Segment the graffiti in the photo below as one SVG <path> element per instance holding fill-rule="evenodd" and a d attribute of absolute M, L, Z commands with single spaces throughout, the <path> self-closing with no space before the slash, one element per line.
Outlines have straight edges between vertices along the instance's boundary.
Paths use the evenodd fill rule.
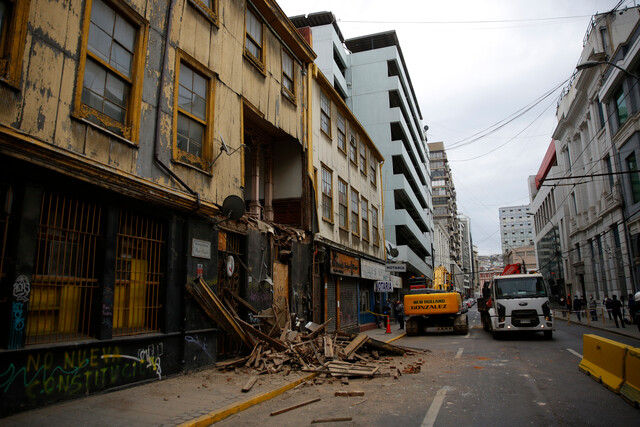
<path fill-rule="evenodd" d="M 185 341 L 188 342 L 195 344 L 203 350 L 206 355 L 210 358 L 214 358 L 213 357 L 209 352 L 207 348 L 206 337 L 204 338 L 204 342 L 201 342 L 199 337 L 185 336 Z"/>
<path fill-rule="evenodd" d="M 10 349 L 17 349 L 22 347 L 23 337 L 25 326 L 25 303 L 29 302 L 30 288 L 30 282 L 28 277 L 24 275 L 21 275 L 17 277 L 13 287 L 13 292 L 14 302 L 12 303 L 11 316 L 11 323 L 8 347 Z"/>
<path fill-rule="evenodd" d="M 30 288 L 30 282 L 28 277 L 24 275 L 21 275 L 17 277 L 16 281 L 13 286 L 13 295 L 16 301 L 26 302 L 29 300 Z"/>
<path fill-rule="evenodd" d="M 42 396 L 70 396 L 83 394 L 147 377 L 151 371 L 161 378 L 160 352 L 162 344 L 158 346 L 151 346 L 153 354 L 149 354 L 149 348 L 138 350 L 138 356 L 122 355 L 117 346 L 99 347 L 67 351 L 56 356 L 53 352 L 49 352 L 29 354 L 22 366 L 12 363 L 8 367 L 4 372 L 0 372 L 0 393 L 15 394 L 22 390 L 27 398 L 33 400 L 40 400 Z"/>

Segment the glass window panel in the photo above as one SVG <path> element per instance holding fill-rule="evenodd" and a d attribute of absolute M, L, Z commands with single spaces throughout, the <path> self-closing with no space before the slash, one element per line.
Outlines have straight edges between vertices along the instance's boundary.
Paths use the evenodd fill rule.
<path fill-rule="evenodd" d="M 104 101 L 104 109 L 103 113 L 112 118 L 120 122 L 124 122 L 125 118 L 125 110 L 119 106 L 112 103 L 108 101 Z"/>
<path fill-rule="evenodd" d="M 181 83 L 179 87 L 178 100 L 178 106 L 186 111 L 190 112 L 191 110 L 191 92 L 187 89 L 186 89 Z"/>
<path fill-rule="evenodd" d="M 119 71 L 126 75 L 127 77 L 131 77 L 132 70 L 133 56 L 131 53 L 118 44 L 114 44 L 112 48 L 112 57 L 110 63 L 112 65 Z"/>
<path fill-rule="evenodd" d="M 124 47 L 131 52 L 135 51 L 134 50 L 135 38 L 136 31 L 134 27 L 122 17 L 118 16 L 116 20 L 115 31 L 114 38 Z"/>
<path fill-rule="evenodd" d="M 103 98 L 97 95 L 89 90 L 84 90 L 81 99 L 83 103 L 97 110 L 102 111 L 102 106 Z"/>
<path fill-rule="evenodd" d="M 193 71 L 188 67 L 185 64 L 181 63 L 180 66 L 180 84 L 186 88 L 191 91 L 193 87 Z"/>
<path fill-rule="evenodd" d="M 207 84 L 206 79 L 205 79 L 201 76 L 199 74 L 193 73 L 193 92 L 199 96 L 203 98 L 206 98 L 207 90 Z"/>
<path fill-rule="evenodd" d="M 205 120 L 206 116 L 206 100 L 201 97 L 194 94 L 193 97 L 194 98 L 192 104 L 192 114 L 203 120 Z"/>
<path fill-rule="evenodd" d="M 105 93 L 105 98 L 109 100 L 122 106 L 126 105 L 128 88 L 123 81 L 119 79 L 112 74 L 107 75 L 107 81 Z"/>
<path fill-rule="evenodd" d="M 92 6 L 91 21 L 95 23 L 107 33 L 110 35 L 113 33 L 115 19 L 116 17 L 115 11 L 109 7 L 101 0 L 95 0 Z"/>
<path fill-rule="evenodd" d="M 192 120 L 189 120 L 189 138 L 200 143 L 202 142 L 204 133 L 204 127 L 200 124 Z"/>
<path fill-rule="evenodd" d="M 259 58 L 260 56 L 260 51 L 258 46 L 254 43 L 251 40 L 247 39 L 247 49 L 254 57 Z"/>
<path fill-rule="evenodd" d="M 87 60 L 85 67 L 85 73 L 84 77 L 83 82 L 84 87 L 94 92 L 99 95 L 104 95 L 104 91 L 106 79 L 106 71 L 101 67 L 91 60 Z"/>
<path fill-rule="evenodd" d="M 191 140 L 189 144 L 189 149 L 188 151 L 195 156 L 200 157 L 202 156 L 202 146 L 200 142 Z"/>
<path fill-rule="evenodd" d="M 187 137 L 180 134 L 178 134 L 177 139 L 177 145 L 179 149 L 183 151 L 187 151 L 188 147 L 188 141 Z"/>
<path fill-rule="evenodd" d="M 91 23 L 90 28 L 88 44 L 88 50 L 96 55 L 101 59 L 108 63 L 109 61 L 111 43 L 112 41 L 111 36 L 98 27 L 93 23 Z"/>
<path fill-rule="evenodd" d="M 189 127 L 188 118 L 182 114 L 178 114 L 177 127 L 177 131 L 179 135 L 188 135 L 189 129 Z"/>

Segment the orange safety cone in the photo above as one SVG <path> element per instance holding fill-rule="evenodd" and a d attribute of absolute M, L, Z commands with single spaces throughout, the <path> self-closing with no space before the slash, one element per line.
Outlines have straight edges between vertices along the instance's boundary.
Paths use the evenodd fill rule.
<path fill-rule="evenodd" d="M 389 316 L 387 314 L 387 324 L 386 333 L 391 333 L 390 324 Z"/>

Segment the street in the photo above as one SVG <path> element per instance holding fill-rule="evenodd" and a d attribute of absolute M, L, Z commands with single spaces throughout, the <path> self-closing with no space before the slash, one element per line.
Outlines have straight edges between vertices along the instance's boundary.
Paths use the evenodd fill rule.
<path fill-rule="evenodd" d="M 331 423 L 327 425 L 387 425 L 417 426 L 426 425 L 445 426 L 478 425 L 510 426 L 523 424 L 575 426 L 594 425 L 635 425 L 640 413 L 620 397 L 578 370 L 582 351 L 582 335 L 591 333 L 635 346 L 640 346 L 639 341 L 577 325 L 557 322 L 553 341 L 545 340 L 541 334 L 508 336 L 497 340 L 481 329 L 475 305 L 469 312 L 470 332 L 465 336 L 437 334 L 400 338 L 394 344 L 431 351 L 409 357 L 425 360 L 421 372 L 416 374 L 404 374 L 400 378 L 350 379 L 348 385 L 342 385 L 340 380 L 296 389 L 230 417 L 217 424 L 226 426 L 245 425 L 251 426 L 266 425 L 293 426 L 310 424 L 314 420 L 347 419 L 351 421 Z M 273 412 L 318 398 L 322 400 L 271 417 Z M 337 390 L 362 391 L 363 396 L 335 397 Z M 397 358 L 391 361 L 400 367 L 410 361 Z"/>

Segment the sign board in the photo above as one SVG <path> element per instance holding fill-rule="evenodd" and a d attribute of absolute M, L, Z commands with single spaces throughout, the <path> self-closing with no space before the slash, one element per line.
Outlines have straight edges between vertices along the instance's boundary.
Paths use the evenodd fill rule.
<path fill-rule="evenodd" d="M 393 284 L 393 288 L 398 289 L 402 288 L 402 278 L 397 276 L 390 276 L 389 279 L 391 280 Z"/>
<path fill-rule="evenodd" d="M 360 277 L 360 259 L 343 253 L 331 250 L 330 269 L 331 273 L 345 276 Z"/>
<path fill-rule="evenodd" d="M 385 270 L 385 265 L 367 260 L 361 258 L 360 265 L 361 270 L 360 272 L 362 278 L 373 280 L 387 280 L 388 275 Z"/>
<path fill-rule="evenodd" d="M 390 281 L 377 281 L 375 282 L 375 286 L 374 288 L 375 292 L 392 292 L 393 290 L 393 283 Z"/>
<path fill-rule="evenodd" d="M 386 266 L 386 271 L 391 272 L 406 272 L 406 264 L 404 263 L 387 263 Z"/>
<path fill-rule="evenodd" d="M 211 259 L 211 242 L 197 239 L 193 238 L 192 241 L 192 249 L 191 256 L 194 257 L 207 259 Z"/>

